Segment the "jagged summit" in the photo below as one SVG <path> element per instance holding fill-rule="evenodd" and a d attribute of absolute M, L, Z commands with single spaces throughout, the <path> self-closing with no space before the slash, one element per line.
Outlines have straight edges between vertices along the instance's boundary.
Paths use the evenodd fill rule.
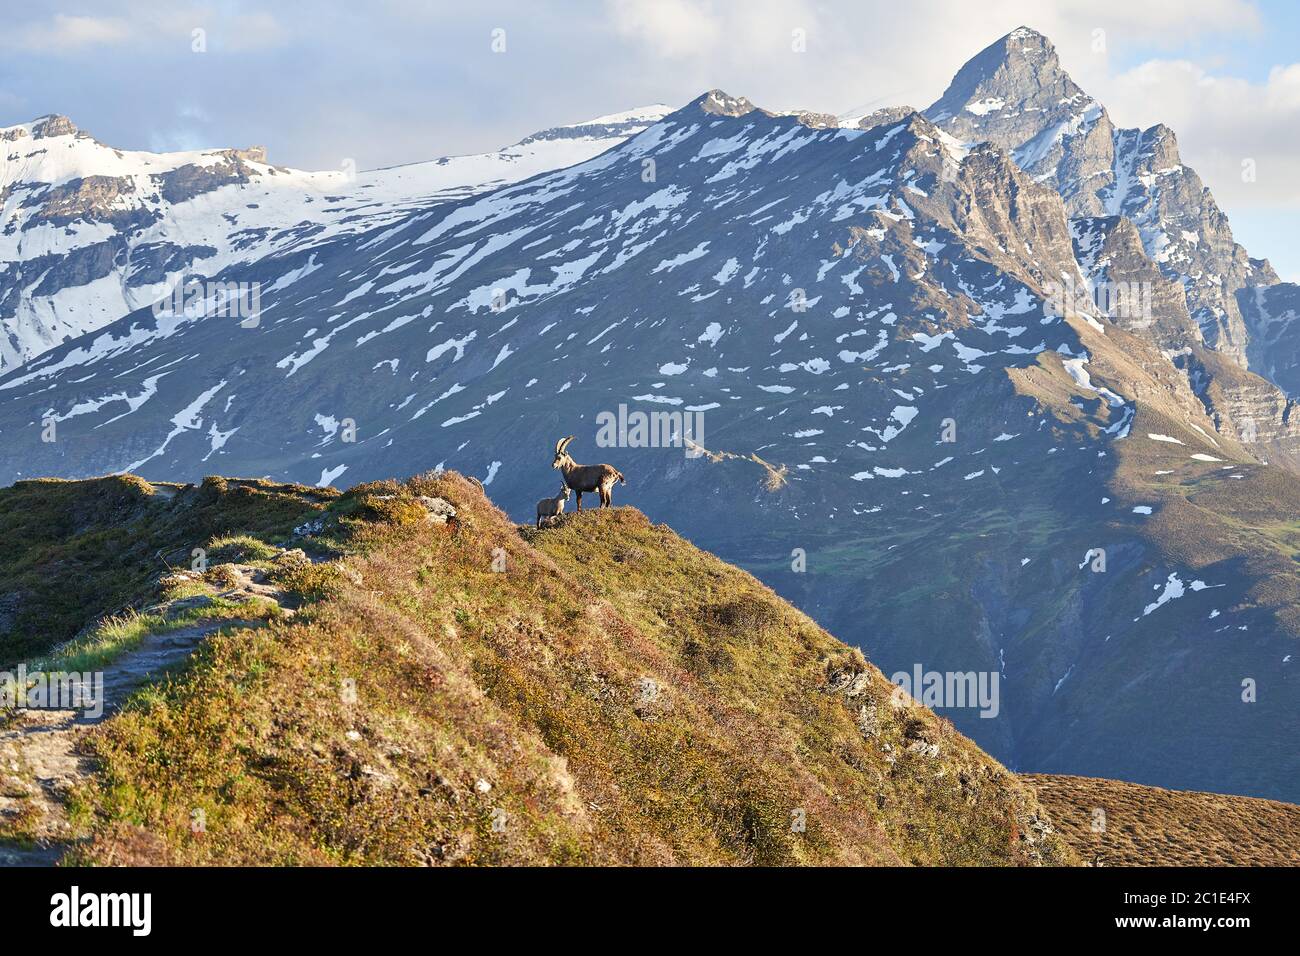
<path fill-rule="evenodd" d="M 1118 128 L 1103 105 L 1083 91 L 1065 71 L 1050 40 L 1036 31 L 1022 26 L 986 47 L 959 70 L 944 95 L 925 112 L 940 127 L 963 142 L 990 142 L 1006 150 L 1033 179 L 1057 189 L 1071 218 L 1125 217 L 1138 228 L 1144 250 L 1166 277 L 1185 286 L 1188 307 L 1207 344 L 1245 368 L 1252 335 L 1237 296 L 1240 292 L 1253 302 L 1252 287 L 1270 282 L 1271 272 L 1253 270 L 1245 250 L 1234 241 L 1228 221 L 1197 174 L 1182 162 L 1173 131 L 1161 123 L 1144 130 Z"/>
<path fill-rule="evenodd" d="M 34 121 L 31 125 L 33 138 L 37 139 L 65 135 L 78 135 L 82 132 L 67 116 L 56 114 L 49 114 Z"/>
<path fill-rule="evenodd" d="M 912 131 L 939 137 L 948 147 L 962 146 L 928 117 L 911 106 L 900 105 L 881 108 L 865 114 L 856 113 L 840 115 L 812 109 L 790 109 L 775 111 L 758 106 L 744 96 L 733 96 L 720 89 L 713 89 L 699 96 L 686 105 L 683 110 L 699 110 L 715 116 L 737 118 L 756 113 L 771 119 L 792 118 L 801 125 L 813 130 L 832 129 L 868 130 L 883 125 L 907 121 Z"/>
<path fill-rule="evenodd" d="M 751 101 L 744 97 L 735 97 L 719 89 L 713 89 L 693 100 L 688 106 L 698 108 L 708 113 L 733 117 L 745 115 L 758 109 Z"/>
<path fill-rule="evenodd" d="M 69 117 L 59 114 L 46 114 L 27 122 L 0 128 L 0 140 L 12 141 L 26 137 L 40 139 L 71 135 L 83 137 L 89 136 L 85 132 L 78 128 Z"/>
<path fill-rule="evenodd" d="M 1089 98 L 1064 70 L 1054 47 L 1045 36 L 1027 27 L 1020 27 L 986 47 L 959 70 L 942 97 L 924 112 L 936 122 L 948 122 L 954 135 L 989 140 L 1003 146 L 1014 146 L 1018 135 L 1031 126 L 1040 128 L 1075 109 Z M 1017 123 L 995 122 L 1012 117 L 1021 118 Z"/>

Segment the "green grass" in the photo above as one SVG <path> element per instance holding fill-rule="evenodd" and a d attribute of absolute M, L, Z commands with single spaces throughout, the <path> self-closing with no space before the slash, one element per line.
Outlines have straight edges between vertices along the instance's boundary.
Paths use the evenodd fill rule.
<path fill-rule="evenodd" d="M 143 607 L 155 594 L 159 577 L 174 567 L 190 567 L 193 548 L 214 548 L 218 557 L 248 550 L 253 556 L 266 555 L 270 546 L 286 539 L 296 525 L 318 513 L 338 492 L 257 480 L 207 479 L 201 485 L 185 487 L 170 498 L 155 493 L 153 485 L 135 476 L 121 475 L 83 481 L 26 480 L 0 490 L 0 667 L 46 654 L 107 617 Z"/>
<path fill-rule="evenodd" d="M 147 690 L 88 739 L 101 771 L 74 798 L 73 816 L 91 836 L 67 860 L 80 863 L 375 864 L 1012 864 L 1073 861 L 1028 787 L 923 707 L 893 708 L 884 676 L 748 575 L 699 550 L 632 509 L 585 513 L 548 532 L 521 531 L 460 476 L 447 474 L 362 486 L 341 496 L 326 513 L 327 533 L 349 556 L 290 575 L 283 583 L 303 605 L 294 617 L 209 639 L 183 674 Z M 413 495 L 444 496 L 459 510 L 453 525 L 429 525 Z M 200 834 L 190 828 L 198 809 L 207 823 Z M 879 715 L 864 734 L 863 707 Z"/>
<path fill-rule="evenodd" d="M 80 636 L 51 654 L 28 663 L 28 671 L 70 672 L 101 670 L 122 655 L 134 649 L 147 635 L 166 633 L 202 623 L 227 620 L 274 620 L 282 615 L 280 607 L 272 601 L 257 599 L 235 601 L 213 596 L 204 606 L 186 608 L 172 613 L 130 610 L 102 621 L 90 632 Z"/>

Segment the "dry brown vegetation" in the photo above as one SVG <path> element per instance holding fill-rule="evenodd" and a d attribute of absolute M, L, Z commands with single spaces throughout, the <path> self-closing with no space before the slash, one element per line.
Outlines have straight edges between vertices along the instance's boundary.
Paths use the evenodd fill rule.
<path fill-rule="evenodd" d="M 1072 776 L 1031 774 L 1022 776 L 1037 789 L 1040 800 L 1046 805 L 1055 824 L 1085 863 L 1110 866 L 1300 866 L 1300 807 L 1275 801 L 1207 793 L 1168 790 L 1112 780 Z M 1104 826 L 1094 826 L 1097 809 L 1104 811 Z"/>
<path fill-rule="evenodd" d="M 84 480 L 40 479 L 21 481 L 0 490 L 0 668 L 48 652 L 106 615 L 123 613 L 155 599 L 157 578 L 172 566 L 189 567 L 192 549 L 231 533 L 244 532 L 267 538 L 284 536 L 338 493 L 334 491 L 254 479 L 228 479 L 214 476 L 193 487 L 148 482 L 131 474 Z"/>

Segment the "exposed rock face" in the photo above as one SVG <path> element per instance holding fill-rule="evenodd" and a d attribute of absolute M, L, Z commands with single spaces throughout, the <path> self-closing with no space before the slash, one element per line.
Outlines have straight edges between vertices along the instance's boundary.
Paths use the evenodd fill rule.
<path fill-rule="evenodd" d="M 861 117 L 853 124 L 856 128 L 867 130 L 879 125 L 896 123 L 904 119 L 907 115 L 916 111 L 907 106 L 896 106 L 883 108 Z"/>
<path fill-rule="evenodd" d="M 1014 152 L 1017 163 L 1039 181 L 1055 185 L 1072 217 L 1124 216 L 1136 225 L 1147 253 L 1165 276 L 1183 284 L 1188 308 L 1206 343 L 1246 368 L 1250 333 L 1237 302 L 1238 291 L 1277 280 L 1270 270 L 1252 265 L 1244 249 L 1234 241 L 1226 218 L 1196 173 L 1181 162 L 1174 133 L 1162 124 L 1146 130 L 1116 128 L 1102 105 L 1082 91 L 1062 68 L 1049 40 L 1024 26 L 986 48 L 961 69 L 944 95 L 925 112 L 953 135 L 967 141 L 987 140 Z"/>
<path fill-rule="evenodd" d="M 742 116 L 757 109 L 746 97 L 733 97 L 722 91 L 714 89 L 696 101 L 701 109 L 706 113 L 720 116 L 735 117 Z"/>
<path fill-rule="evenodd" d="M 1288 281 L 1269 286 L 1253 286 L 1239 291 L 1238 300 L 1252 331 L 1248 354 L 1251 368 L 1275 382 L 1293 396 L 1300 396 L 1300 290 L 1300 285 Z"/>
<path fill-rule="evenodd" d="M 262 145 L 255 145 L 242 149 L 231 149 L 229 152 L 236 158 L 243 161 L 265 165 L 268 163 L 266 147 Z"/>
<path fill-rule="evenodd" d="M 1172 356 L 1175 363 L 1186 372 L 1190 383 L 1220 433 L 1229 435 L 1247 447 L 1260 459 L 1290 466 L 1300 472 L 1300 408 L 1270 381 L 1239 367 L 1216 352 L 1203 348 L 1191 348 Z"/>
<path fill-rule="evenodd" d="M 834 114 L 804 110 L 800 110 L 791 114 L 804 126 L 815 129 L 838 128 L 841 124 L 839 118 Z"/>
<path fill-rule="evenodd" d="M 218 249 L 212 246 L 200 245 L 183 246 L 164 242 L 139 243 L 130 249 L 125 278 L 127 286 L 132 288 L 163 285 L 167 282 L 168 277 L 192 268 L 197 264 L 218 254 Z"/>
<path fill-rule="evenodd" d="M 64 136 L 85 136 L 68 117 L 60 115 L 49 115 L 38 120 L 32 126 L 31 133 L 32 139 L 40 139 Z"/>
<path fill-rule="evenodd" d="M 151 177 L 158 186 L 161 197 L 168 203 L 180 203 L 223 186 L 248 182 L 257 173 L 232 150 L 223 152 L 224 161 L 206 165 L 188 164 L 161 174 L 155 174 Z"/>
<path fill-rule="evenodd" d="M 125 228 L 151 218 L 149 212 L 133 205 L 127 205 L 121 201 L 136 191 L 133 181 L 126 177 L 91 176 L 72 180 L 42 190 L 36 189 L 21 205 L 35 208 L 35 212 L 21 225 L 24 230 L 31 230 L 44 225 L 65 226 L 75 222 L 104 222 Z"/>
<path fill-rule="evenodd" d="M 1179 282 L 1165 277 L 1146 254 L 1139 233 L 1130 220 L 1120 216 L 1077 218 L 1071 221 L 1075 253 L 1081 269 L 1090 283 L 1086 293 L 1101 313 L 1126 330 L 1144 335 L 1164 349 L 1175 350 L 1203 343 L 1201 331 L 1189 314 L 1184 290 Z"/>
<path fill-rule="evenodd" d="M 1108 124 L 1103 107 L 1085 94 L 1062 69 L 1054 48 L 1045 36 L 1022 27 L 985 48 L 959 70 L 942 97 L 924 113 L 954 136 L 966 142 L 991 142 L 1009 152 L 1035 143 L 1035 162 L 1023 164 L 1031 172 L 1055 168 L 1067 153 L 1088 154 L 1070 141 L 1101 121 Z M 1096 170 L 1104 169 L 1109 163 L 1108 136 L 1096 140 Z"/>
<path fill-rule="evenodd" d="M 1228 221 L 1194 170 L 1180 162 L 1174 133 L 1165 126 L 1157 126 L 1145 131 L 1119 130 L 1116 141 L 1116 180 L 1103 194 L 1109 208 L 1133 221 L 1141 233 L 1145 248 L 1164 273 L 1182 282 L 1191 314 L 1199 324 L 1207 344 L 1245 368 L 1248 364 L 1246 353 L 1250 335 L 1237 302 L 1237 292 L 1260 280 L 1245 250 L 1234 241 Z"/>
<path fill-rule="evenodd" d="M 1049 187 L 1037 184 L 998 149 L 982 146 L 974 148 L 962 162 L 955 182 L 967 187 L 975 200 L 973 206 L 958 202 L 934 212 L 942 223 L 951 216 L 952 226 L 999 266 L 1008 267 L 1012 262 L 1030 276 L 1040 289 L 1066 275 L 1080 282 L 1082 278 L 1074 257 L 1071 233 L 1059 196 Z M 928 134 L 918 113 L 912 127 L 919 136 Z M 915 202 L 929 204 L 926 198 L 917 196 Z"/>

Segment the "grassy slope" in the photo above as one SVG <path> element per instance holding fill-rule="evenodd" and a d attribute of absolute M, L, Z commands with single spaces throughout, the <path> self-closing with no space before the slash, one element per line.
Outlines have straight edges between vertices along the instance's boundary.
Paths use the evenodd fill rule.
<path fill-rule="evenodd" d="M 296 863 L 982 863 L 1071 862 L 1074 857 L 1048 826 L 1031 790 L 925 709 L 892 703 L 880 672 L 755 581 L 628 509 L 575 517 L 556 530 L 522 534 L 468 482 L 449 474 L 354 489 L 331 506 L 326 536 L 351 556 L 304 572 L 291 586 L 306 603 L 293 618 L 211 639 L 183 677 L 147 691 L 91 738 L 102 770 L 74 801 L 74 818 L 94 839 L 72 852 L 73 862 Z M 444 496 L 460 510 L 453 529 L 428 524 L 412 493 Z"/>
<path fill-rule="evenodd" d="M 1074 776 L 1027 775 L 1062 833 L 1085 861 L 1110 866 L 1191 865 L 1234 866 L 1300 866 L 1300 807 L 1274 801 L 1197 792 L 1173 791 L 1118 781 Z M 1104 826 L 1093 827 L 1097 809 L 1104 810 Z"/>
<path fill-rule="evenodd" d="M 163 493 L 137 476 L 127 475 L 80 481 L 43 479 L 19 482 L 0 491 L 0 668 L 51 651 L 103 615 L 124 611 L 152 597 L 157 580 L 171 565 L 189 567 L 192 548 L 209 546 L 223 535 L 247 532 L 270 538 L 285 536 L 336 493 L 258 480 L 208 479 L 195 490 L 163 485 Z"/>

